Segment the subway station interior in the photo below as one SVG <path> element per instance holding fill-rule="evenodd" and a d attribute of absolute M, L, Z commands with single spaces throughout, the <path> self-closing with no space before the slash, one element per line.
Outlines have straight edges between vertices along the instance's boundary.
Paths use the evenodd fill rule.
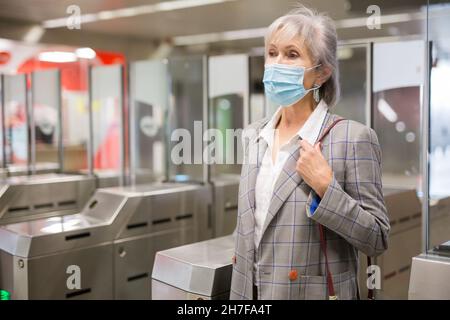
<path fill-rule="evenodd" d="M 238 213 L 241 167 L 240 163 L 205 161 L 205 132 L 212 128 L 225 139 L 217 150 L 222 155 L 233 154 L 240 146 L 238 137 L 226 135 L 228 129 L 236 131 L 273 114 L 279 107 L 265 96 L 263 83 L 265 59 L 264 36 L 270 24 L 297 3 L 291 0 L 57 0 L 1 0 L 0 5 L 0 287 L 2 299 L 21 300 L 111 299 L 168 300 L 229 299 L 235 248 L 234 234 Z M 389 248 L 374 260 L 379 286 L 375 288 L 376 300 L 450 299 L 450 89 L 450 1 L 428 0 L 303 0 L 302 4 L 328 14 L 335 22 L 338 38 L 337 51 L 341 97 L 331 112 L 373 128 L 381 145 L 383 194 L 390 225 Z M 360 252 L 359 287 L 363 298 L 367 289 L 366 256 Z M 192 140 L 181 162 L 174 161 L 182 137 Z"/>

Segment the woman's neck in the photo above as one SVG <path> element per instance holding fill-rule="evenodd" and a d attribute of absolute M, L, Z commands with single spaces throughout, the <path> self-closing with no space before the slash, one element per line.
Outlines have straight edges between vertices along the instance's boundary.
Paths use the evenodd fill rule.
<path fill-rule="evenodd" d="M 281 116 L 279 121 L 278 126 L 286 129 L 295 128 L 299 128 L 304 124 L 315 108 L 317 104 L 313 99 L 312 94 L 309 94 L 296 103 L 288 107 L 282 108 Z"/>

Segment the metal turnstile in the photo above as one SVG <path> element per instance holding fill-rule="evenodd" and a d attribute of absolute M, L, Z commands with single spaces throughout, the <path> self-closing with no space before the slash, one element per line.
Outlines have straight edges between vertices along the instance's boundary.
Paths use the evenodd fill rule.
<path fill-rule="evenodd" d="M 84 206 L 95 190 L 95 181 L 93 177 L 80 175 L 60 174 L 51 173 L 28 176 L 24 176 L 10 177 L 3 180 L 0 192 L 0 225 L 41 218 L 46 217 L 69 214 L 81 211 Z"/>
<path fill-rule="evenodd" d="M 12 299 L 71 299 L 75 298 L 90 299 L 149 299 L 151 294 L 150 281 L 154 255 L 157 251 L 176 246 L 201 240 L 209 232 L 208 208 L 210 201 L 206 186 L 198 185 L 167 183 L 103 189 L 98 190 L 80 213 L 21 222 L 0 227 L 0 287 L 10 292 Z M 80 277 L 80 287 L 74 288 L 69 285 L 72 277 Z M 72 267 L 79 271 L 77 275 L 71 273 Z"/>
<path fill-rule="evenodd" d="M 232 266 L 232 258 L 234 251 L 234 240 L 232 235 L 227 236 L 161 251 L 156 254 L 152 276 L 152 299 L 157 300 L 189 299 L 199 300 L 222 299 L 228 299 L 231 284 Z"/>
<path fill-rule="evenodd" d="M 240 179 L 240 175 L 228 174 L 223 174 L 212 180 L 213 199 L 214 217 L 214 236 L 217 237 L 228 235 L 232 233 L 235 230 L 237 218 L 238 198 L 238 192 Z"/>
<path fill-rule="evenodd" d="M 429 253 L 430 254 L 420 254 L 412 259 L 412 267 L 409 288 L 409 300 L 422 300 L 426 299 L 441 300 L 450 300 L 450 254 L 445 255 Z M 450 247 L 448 242 L 446 246 Z"/>
<path fill-rule="evenodd" d="M 446 300 L 450 299 L 450 242 L 448 239 L 448 226 L 450 222 L 450 197 L 440 199 L 430 200 L 429 217 L 430 231 L 428 237 L 433 248 L 426 253 L 418 253 L 412 260 L 412 267 L 409 282 L 409 294 L 408 298 L 413 300 L 418 299 L 433 299 Z"/>

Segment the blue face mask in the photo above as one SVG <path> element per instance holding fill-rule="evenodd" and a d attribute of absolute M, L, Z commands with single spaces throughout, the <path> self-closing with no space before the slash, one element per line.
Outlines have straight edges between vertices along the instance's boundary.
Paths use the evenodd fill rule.
<path fill-rule="evenodd" d="M 320 86 L 314 86 L 313 88 L 306 90 L 303 84 L 304 76 L 305 71 L 313 69 L 321 65 L 320 64 L 307 69 L 304 67 L 294 66 L 282 64 L 269 64 L 265 66 L 264 78 L 263 81 L 267 97 L 273 102 L 282 106 L 289 106 L 299 101 L 310 91 L 320 88 Z"/>

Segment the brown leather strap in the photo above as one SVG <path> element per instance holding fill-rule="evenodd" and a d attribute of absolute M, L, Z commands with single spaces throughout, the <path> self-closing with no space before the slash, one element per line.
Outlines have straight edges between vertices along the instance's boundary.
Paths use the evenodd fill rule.
<path fill-rule="evenodd" d="M 327 245 L 323 226 L 318 223 L 320 236 L 321 248 L 324 254 L 326 271 L 327 285 L 329 297 L 330 301 L 332 298 L 333 300 L 337 299 L 335 292 L 334 285 L 331 272 L 329 267 L 327 251 Z M 338 118 L 329 126 L 324 130 L 316 142 L 320 144 L 323 140 L 329 133 L 334 126 L 341 121 L 346 120 L 343 118 Z"/>
<path fill-rule="evenodd" d="M 335 120 L 334 120 L 332 124 L 325 129 L 320 136 L 317 141 L 317 143 L 322 142 L 325 137 L 326 137 L 333 127 L 341 121 L 346 120 L 343 118 L 339 118 Z"/>
<path fill-rule="evenodd" d="M 374 290 L 369 288 L 368 289 L 368 297 L 366 297 L 370 300 L 374 300 Z M 370 256 L 367 256 L 367 267 L 370 267 L 372 265 L 371 258 Z M 370 276 L 370 274 L 367 275 Z"/>
<path fill-rule="evenodd" d="M 320 236 L 321 248 L 324 254 L 325 259 L 326 273 L 328 292 L 329 298 L 330 300 L 334 299 L 333 300 L 337 299 L 337 297 L 335 293 L 334 285 L 331 272 L 330 272 L 327 253 L 327 248 L 326 241 L 324 233 L 324 229 L 322 225 L 318 224 Z"/>

